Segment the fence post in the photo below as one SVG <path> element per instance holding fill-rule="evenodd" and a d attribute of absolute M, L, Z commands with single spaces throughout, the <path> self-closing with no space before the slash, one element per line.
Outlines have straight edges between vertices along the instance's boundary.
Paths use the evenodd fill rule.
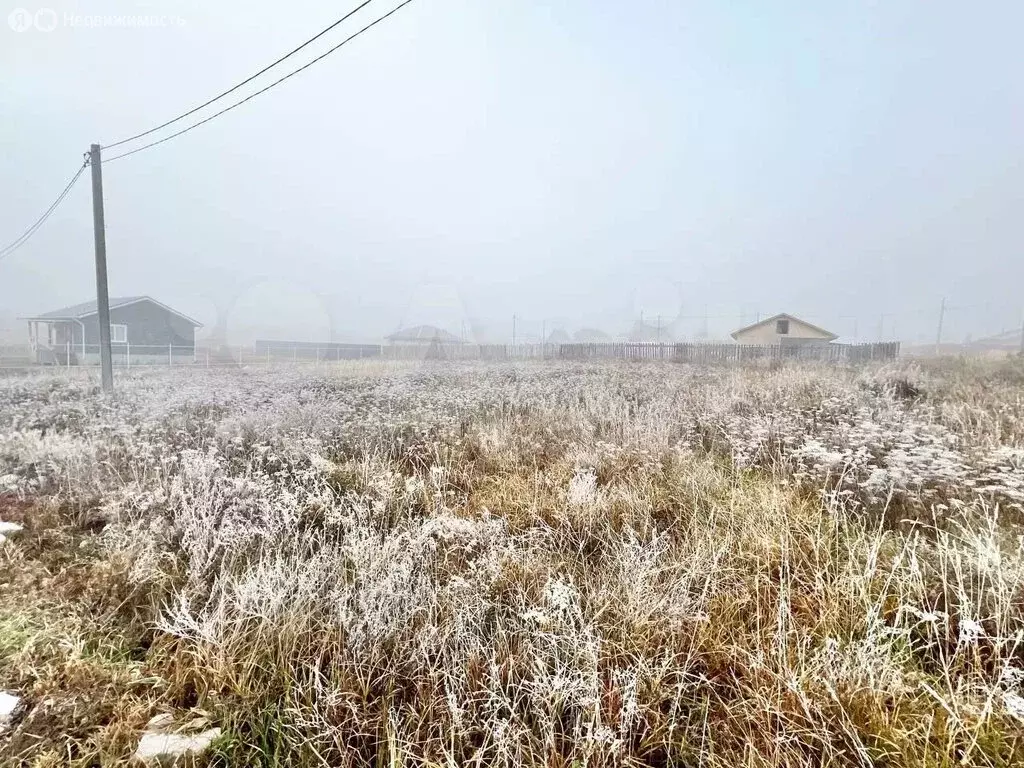
<path fill-rule="evenodd" d="M 210 351 L 207 347 L 205 356 L 206 360 L 206 368 L 210 368 Z"/>
<path fill-rule="evenodd" d="M 126 369 L 130 371 L 130 343 L 126 342 Z"/>
<path fill-rule="evenodd" d="M 170 368 L 173 364 L 173 349 L 172 344 L 169 343 L 168 348 L 168 362 Z"/>
<path fill-rule="evenodd" d="M 70 343 L 69 340 L 66 344 L 66 366 L 70 368 L 71 364 L 70 357 Z"/>

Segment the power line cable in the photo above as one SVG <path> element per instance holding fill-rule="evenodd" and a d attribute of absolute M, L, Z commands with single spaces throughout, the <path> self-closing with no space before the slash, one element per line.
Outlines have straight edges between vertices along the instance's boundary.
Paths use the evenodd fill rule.
<path fill-rule="evenodd" d="M 295 54 L 307 47 L 350 18 L 371 3 L 374 0 L 366 0 L 347 14 L 334 22 L 314 36 L 275 61 L 234 86 L 190 110 L 174 118 L 143 132 L 104 146 L 103 149 L 110 149 L 152 134 L 181 120 L 194 114 L 237 90 L 283 62 Z"/>
<path fill-rule="evenodd" d="M 88 161 L 85 161 L 55 200 L 36 222 L 17 239 L 0 250 L 0 261 L 13 253 L 31 238 L 42 226 L 66 197 L 88 165 Z"/>
<path fill-rule="evenodd" d="M 213 120 L 273 88 L 315 64 L 338 50 L 345 45 L 390 17 L 409 4 L 414 0 L 405 0 L 401 4 L 356 32 L 324 53 L 304 65 L 256 92 L 208 117 L 168 136 L 104 161 L 106 163 L 113 162 L 169 141 Z"/>

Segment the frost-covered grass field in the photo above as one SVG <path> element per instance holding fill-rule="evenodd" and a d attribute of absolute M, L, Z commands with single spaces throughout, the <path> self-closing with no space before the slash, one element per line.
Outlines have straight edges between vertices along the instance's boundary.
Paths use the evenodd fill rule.
<path fill-rule="evenodd" d="M 25 701 L 0 743 L 0 762 L 38 766 L 126 765 L 148 719 L 165 711 L 182 723 L 219 725 L 224 733 L 207 758 L 212 765 L 627 766 L 1008 766 L 1024 764 L 1024 371 L 1020 363 L 857 369 L 810 367 L 703 368 L 656 364 L 411 367 L 377 362 L 301 371 L 142 371 L 120 376 L 115 399 L 98 397 L 94 380 L 57 373 L 0 379 L 0 519 L 26 527 L 0 547 L 0 685 Z"/>

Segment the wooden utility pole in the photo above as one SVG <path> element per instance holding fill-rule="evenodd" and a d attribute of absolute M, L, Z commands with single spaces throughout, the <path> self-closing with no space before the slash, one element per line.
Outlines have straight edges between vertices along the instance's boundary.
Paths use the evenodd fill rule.
<path fill-rule="evenodd" d="M 940 351 L 942 332 L 944 317 L 946 306 L 945 298 L 943 296 L 941 303 L 937 329 L 935 354 L 939 356 Z"/>
<path fill-rule="evenodd" d="M 97 306 L 99 329 L 102 386 L 105 393 L 113 393 L 113 386 L 109 304 L 106 259 L 105 227 L 102 182 L 101 146 L 93 143 L 89 151 L 92 183 Z"/>

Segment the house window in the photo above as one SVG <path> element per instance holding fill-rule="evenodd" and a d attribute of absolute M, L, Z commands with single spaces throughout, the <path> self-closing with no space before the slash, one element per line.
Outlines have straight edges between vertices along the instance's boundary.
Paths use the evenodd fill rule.
<path fill-rule="evenodd" d="M 785 335 L 789 334 L 789 319 L 780 319 L 776 321 L 776 333 L 781 335 Z"/>
<path fill-rule="evenodd" d="M 111 343 L 128 343 L 127 325 L 121 324 L 110 324 L 111 338 Z"/>

